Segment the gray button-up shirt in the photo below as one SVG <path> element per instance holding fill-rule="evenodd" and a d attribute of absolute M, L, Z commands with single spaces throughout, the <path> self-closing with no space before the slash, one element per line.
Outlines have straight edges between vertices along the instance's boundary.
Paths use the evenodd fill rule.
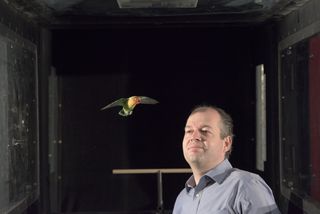
<path fill-rule="evenodd" d="M 180 193 L 177 198 L 174 207 L 173 214 L 210 214 L 208 213 L 219 214 L 227 213 L 230 214 L 250 214 L 280 213 L 275 202 L 272 191 L 260 176 L 249 172 L 233 168 L 227 159 L 216 167 L 201 177 L 201 178 L 197 186 L 193 176 L 189 178 L 184 189 Z"/>

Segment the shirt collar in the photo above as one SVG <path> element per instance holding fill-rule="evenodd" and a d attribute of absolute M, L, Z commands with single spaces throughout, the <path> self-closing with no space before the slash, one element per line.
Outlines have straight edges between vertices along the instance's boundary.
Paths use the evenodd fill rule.
<path fill-rule="evenodd" d="M 228 159 L 226 159 L 217 166 L 206 173 L 206 175 L 213 179 L 216 182 L 220 184 L 223 182 L 226 177 L 230 174 L 230 170 L 232 169 L 232 166 Z"/>
<path fill-rule="evenodd" d="M 228 159 L 226 159 L 219 164 L 219 165 L 212 169 L 207 172 L 203 177 L 205 177 L 218 183 L 221 184 L 224 180 L 230 173 L 232 168 L 233 168 L 231 164 Z M 191 188 L 195 187 L 195 182 L 193 174 L 187 181 L 185 185 L 185 187 L 187 190 L 189 192 Z"/>

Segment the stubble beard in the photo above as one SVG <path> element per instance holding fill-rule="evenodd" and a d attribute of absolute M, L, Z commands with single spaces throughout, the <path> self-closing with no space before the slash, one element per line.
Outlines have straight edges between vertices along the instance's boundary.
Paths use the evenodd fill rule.
<path fill-rule="evenodd" d="M 186 159 L 190 166 L 192 165 L 195 166 L 200 166 L 204 159 L 204 154 L 202 153 L 200 154 L 188 154 L 186 155 Z"/>

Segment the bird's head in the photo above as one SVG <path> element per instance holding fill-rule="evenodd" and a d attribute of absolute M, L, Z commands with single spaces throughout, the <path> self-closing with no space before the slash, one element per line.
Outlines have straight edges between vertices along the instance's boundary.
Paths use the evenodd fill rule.
<path fill-rule="evenodd" d="M 133 96 L 129 98 L 128 101 L 128 105 L 130 108 L 134 107 L 138 104 L 141 103 L 141 99 L 137 96 Z"/>

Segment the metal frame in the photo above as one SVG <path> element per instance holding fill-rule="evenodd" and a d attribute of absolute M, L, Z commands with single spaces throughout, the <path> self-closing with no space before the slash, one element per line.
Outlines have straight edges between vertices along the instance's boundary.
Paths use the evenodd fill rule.
<path fill-rule="evenodd" d="M 164 213 L 164 209 L 163 190 L 163 183 L 162 174 L 167 174 L 188 173 L 192 173 L 192 170 L 189 168 L 159 168 L 157 169 L 113 169 L 112 173 L 115 174 L 157 174 L 157 206 L 156 213 L 158 214 L 162 214 Z"/>
<path fill-rule="evenodd" d="M 302 198 L 298 195 L 293 192 L 289 188 L 282 185 L 283 173 L 283 163 L 281 158 L 282 150 L 282 137 L 283 139 L 282 132 L 282 115 L 281 111 L 282 103 L 281 78 L 282 74 L 281 65 L 282 60 L 281 53 L 284 49 L 286 49 L 302 40 L 306 39 L 320 33 L 320 20 L 310 25 L 291 35 L 279 42 L 278 47 L 278 85 L 278 108 L 279 122 L 278 120 L 279 128 L 279 140 L 278 138 L 279 146 L 279 152 L 280 168 L 279 166 L 280 174 L 280 191 L 283 196 L 289 200 L 291 200 L 290 195 L 293 193 L 297 198 L 301 199 L 302 203 L 302 209 L 308 213 L 320 213 L 320 208 L 315 205 L 310 199 Z"/>
<path fill-rule="evenodd" d="M 35 70 L 33 71 L 34 75 L 35 89 L 34 94 L 35 92 L 35 102 L 36 110 L 35 108 L 36 113 L 35 117 L 36 125 L 36 136 L 32 143 L 36 143 L 37 156 L 33 158 L 35 158 L 36 170 L 37 176 L 36 181 L 33 185 L 34 187 L 33 191 L 31 191 L 18 201 L 14 201 L 13 203 L 9 203 L 7 208 L 0 207 L 1 212 L 8 214 L 22 213 L 29 206 L 37 200 L 38 200 L 40 193 L 40 187 L 39 183 L 40 179 L 39 158 L 39 115 L 38 84 L 38 60 L 37 62 L 38 56 L 37 47 L 34 43 L 29 40 L 27 40 L 11 30 L 7 26 L 0 23 L 0 37 L 6 44 L 9 43 L 23 48 L 29 50 L 34 53 L 34 60 Z M 9 147 L 9 142 L 8 143 L 8 149 Z M 3 194 L 5 193 L 0 193 Z"/>
<path fill-rule="evenodd" d="M 262 64 L 257 66 L 256 67 L 256 168 L 261 171 L 264 171 L 264 164 L 267 159 L 267 146 L 266 125 L 266 79 L 264 69 L 264 65 Z"/>

